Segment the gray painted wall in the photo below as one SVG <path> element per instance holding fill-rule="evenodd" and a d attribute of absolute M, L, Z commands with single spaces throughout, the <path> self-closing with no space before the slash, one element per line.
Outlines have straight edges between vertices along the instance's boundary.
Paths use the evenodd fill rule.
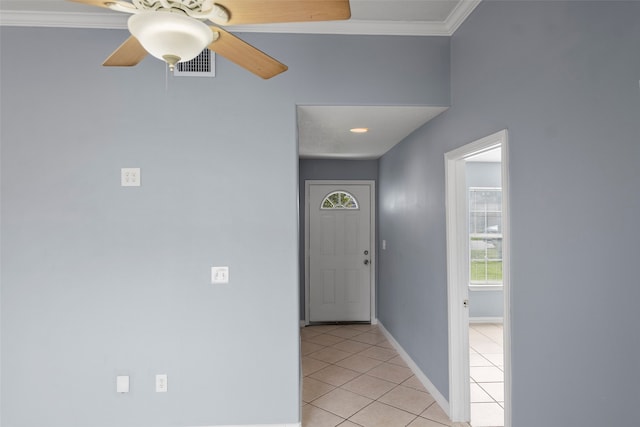
<path fill-rule="evenodd" d="M 449 105 L 449 40 L 445 38 L 276 35 L 245 34 L 245 39 L 290 65 L 289 72 L 266 82 L 219 58 L 216 78 L 166 78 L 164 65 L 150 57 L 133 69 L 101 68 L 102 60 L 127 36 L 123 30 L 35 29 L 1 27 L 1 238 L 1 382 L 0 423 L 5 427 L 168 426 L 296 423 L 299 419 L 299 295 L 297 215 L 298 175 L 295 104 Z M 120 167 L 142 167 L 142 188 L 120 188 Z M 216 287 L 209 284 L 211 265 L 230 265 L 230 285 Z M 115 394 L 115 375 L 130 374 L 132 382 L 129 395 Z M 168 373 L 169 393 L 153 393 L 153 380 L 156 373 Z"/>
<path fill-rule="evenodd" d="M 305 217 L 306 213 L 305 192 L 305 180 L 370 180 L 377 181 L 378 173 L 378 160 L 340 160 L 318 159 L 300 159 L 299 166 L 299 198 L 300 204 L 299 208 L 300 242 L 299 248 L 300 254 L 299 260 L 300 284 L 300 320 L 305 320 L 305 262 L 304 258 L 305 248 Z M 376 277 L 377 275 L 377 261 L 376 264 Z M 377 216 L 376 218 L 376 230 L 377 228 Z"/>
<path fill-rule="evenodd" d="M 481 290 L 476 287 L 469 290 L 469 316 L 472 318 L 480 318 L 485 317 L 498 318 L 503 316 L 504 310 L 504 292 L 501 290 Z M 466 165 L 466 174 L 467 188 L 474 187 L 501 187 L 501 164 L 489 162 L 468 162 Z"/>
<path fill-rule="evenodd" d="M 637 267 L 640 211 L 640 95 L 637 88 L 640 75 L 640 2 L 482 2 L 452 38 L 452 107 L 384 156 L 379 165 L 380 239 L 387 239 L 388 249 L 380 253 L 379 318 L 443 394 L 448 397 L 447 311 L 445 241 L 444 153 L 505 128 L 509 129 L 512 245 L 512 339 L 513 423 L 514 427 L 637 425 L 640 344 L 640 313 L 635 304 L 640 298 Z"/>

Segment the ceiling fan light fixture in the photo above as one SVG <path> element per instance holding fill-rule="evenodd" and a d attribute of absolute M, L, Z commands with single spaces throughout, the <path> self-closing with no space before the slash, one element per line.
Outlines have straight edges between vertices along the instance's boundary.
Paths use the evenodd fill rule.
<path fill-rule="evenodd" d="M 178 13 L 153 11 L 155 12 L 143 12 L 132 15 L 128 21 L 128 27 L 131 33 L 151 55 L 168 63 L 171 69 L 178 62 L 185 62 L 194 58 L 213 41 L 213 33 L 207 25 L 196 19 Z"/>

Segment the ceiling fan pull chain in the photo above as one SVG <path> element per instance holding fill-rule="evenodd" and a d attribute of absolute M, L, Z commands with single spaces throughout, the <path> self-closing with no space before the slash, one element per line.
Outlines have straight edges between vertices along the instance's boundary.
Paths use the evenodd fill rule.
<path fill-rule="evenodd" d="M 169 66 L 166 66 L 165 69 L 165 93 L 168 93 L 169 77 Z"/>

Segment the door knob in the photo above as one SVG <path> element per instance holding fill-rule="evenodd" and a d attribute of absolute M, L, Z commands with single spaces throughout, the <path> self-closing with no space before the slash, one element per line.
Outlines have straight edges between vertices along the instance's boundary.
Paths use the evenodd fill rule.
<path fill-rule="evenodd" d="M 364 262 L 365 265 L 368 265 L 369 264 L 369 260 L 367 259 L 365 259 Z"/>

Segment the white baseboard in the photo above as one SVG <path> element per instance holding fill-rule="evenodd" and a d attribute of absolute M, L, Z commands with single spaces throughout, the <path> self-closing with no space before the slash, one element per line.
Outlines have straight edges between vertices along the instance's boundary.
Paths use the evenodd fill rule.
<path fill-rule="evenodd" d="M 498 323 L 502 324 L 503 322 L 503 317 L 471 317 L 469 318 L 469 322 L 470 324 L 481 323 Z"/>
<path fill-rule="evenodd" d="M 300 320 L 300 324 L 299 322 L 300 327 L 306 327 L 307 325 L 306 321 L 304 320 Z M 377 325 L 378 323 L 378 319 L 372 319 L 371 322 L 372 325 Z"/>
<path fill-rule="evenodd" d="M 378 321 L 378 327 L 393 346 L 407 365 L 413 372 L 416 377 L 418 378 L 425 388 L 431 395 L 448 416 L 450 416 L 450 409 L 448 400 L 443 396 L 428 378 L 395 339 L 386 329 L 382 323 Z"/>

